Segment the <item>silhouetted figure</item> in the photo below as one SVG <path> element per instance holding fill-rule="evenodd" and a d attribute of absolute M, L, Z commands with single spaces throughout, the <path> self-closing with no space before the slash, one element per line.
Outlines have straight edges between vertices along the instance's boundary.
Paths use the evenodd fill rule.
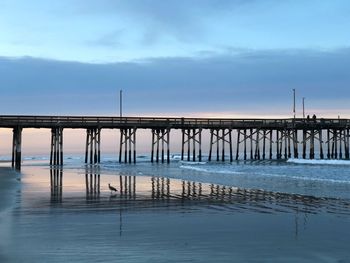
<path fill-rule="evenodd" d="M 108 185 L 109 189 L 111 192 L 112 194 L 113 190 L 115 192 L 117 192 L 117 189 L 112 186 L 109 184 Z"/>
<path fill-rule="evenodd" d="M 315 113 L 312 117 L 313 121 L 316 122 L 316 116 Z"/>
<path fill-rule="evenodd" d="M 307 116 L 307 122 L 311 121 L 310 120 L 310 116 L 308 114 Z"/>

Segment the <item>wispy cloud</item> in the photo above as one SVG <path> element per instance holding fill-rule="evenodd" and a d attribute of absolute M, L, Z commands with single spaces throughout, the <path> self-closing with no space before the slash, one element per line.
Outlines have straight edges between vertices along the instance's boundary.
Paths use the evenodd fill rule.
<path fill-rule="evenodd" d="M 122 29 L 117 29 L 119 30 L 114 30 L 111 32 L 110 32 L 98 37 L 97 39 L 87 41 L 87 44 L 90 45 L 96 46 L 109 47 L 113 48 L 116 47 L 120 47 L 124 44 L 122 44 L 122 39 L 124 30 Z"/>

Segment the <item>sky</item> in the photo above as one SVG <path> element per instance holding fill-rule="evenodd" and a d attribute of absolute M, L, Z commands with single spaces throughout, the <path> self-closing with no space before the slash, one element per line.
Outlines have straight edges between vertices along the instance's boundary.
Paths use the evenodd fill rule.
<path fill-rule="evenodd" d="M 169 1 L 147 0 L 68 0 L 56 1 L 36 0 L 32 1 L 0 0 L 0 87 L 1 91 L 0 110 L 5 114 L 65 114 L 113 115 L 118 112 L 118 90 L 123 89 L 124 111 L 128 115 L 255 116 L 290 116 L 292 108 L 292 89 L 297 89 L 297 114 L 301 114 L 301 101 L 304 96 L 307 112 L 336 116 L 350 113 L 348 109 L 350 92 L 348 71 L 350 51 L 349 18 L 350 2 L 346 0 L 319 1 L 287 0 L 283 1 L 273 0 L 187 0 Z"/>
<path fill-rule="evenodd" d="M 36 0 L 0 0 L 0 114 L 90 115 L 119 115 L 119 90 L 123 90 L 123 115 L 133 116 L 246 117 L 292 117 L 292 90 L 296 89 L 297 117 L 302 115 L 302 98 L 305 97 L 306 114 L 328 117 L 350 117 L 350 35 L 348 31 L 350 27 L 350 2 L 346 0 L 194 0 L 161 1 L 157 0 L 62 0 L 58 1 Z"/>

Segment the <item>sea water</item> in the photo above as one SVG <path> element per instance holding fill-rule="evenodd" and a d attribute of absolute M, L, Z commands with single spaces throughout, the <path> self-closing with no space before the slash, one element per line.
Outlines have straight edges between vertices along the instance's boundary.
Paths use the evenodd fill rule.
<path fill-rule="evenodd" d="M 14 197 L 15 204 L 0 221 L 0 262 L 208 262 L 218 261 L 223 262 L 349 262 L 350 220 L 350 166 L 346 163 L 303 163 L 293 160 L 287 161 L 239 161 L 231 163 L 184 162 L 174 155 L 170 164 L 150 163 L 148 156 L 140 156 L 135 164 L 118 164 L 113 156 L 104 158 L 100 165 L 86 166 L 80 156 L 66 157 L 63 169 L 50 169 L 47 158 L 28 157 L 18 177 L 20 181 Z M 119 189 L 117 193 L 109 191 L 108 183 Z"/>

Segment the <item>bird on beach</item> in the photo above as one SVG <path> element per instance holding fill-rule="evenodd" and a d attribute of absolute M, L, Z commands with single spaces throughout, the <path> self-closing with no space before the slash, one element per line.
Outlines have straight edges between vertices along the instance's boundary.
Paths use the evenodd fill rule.
<path fill-rule="evenodd" d="M 117 192 L 117 189 L 114 187 L 110 185 L 110 182 L 108 185 L 109 189 L 111 192 L 112 194 L 113 190 L 115 192 Z"/>

